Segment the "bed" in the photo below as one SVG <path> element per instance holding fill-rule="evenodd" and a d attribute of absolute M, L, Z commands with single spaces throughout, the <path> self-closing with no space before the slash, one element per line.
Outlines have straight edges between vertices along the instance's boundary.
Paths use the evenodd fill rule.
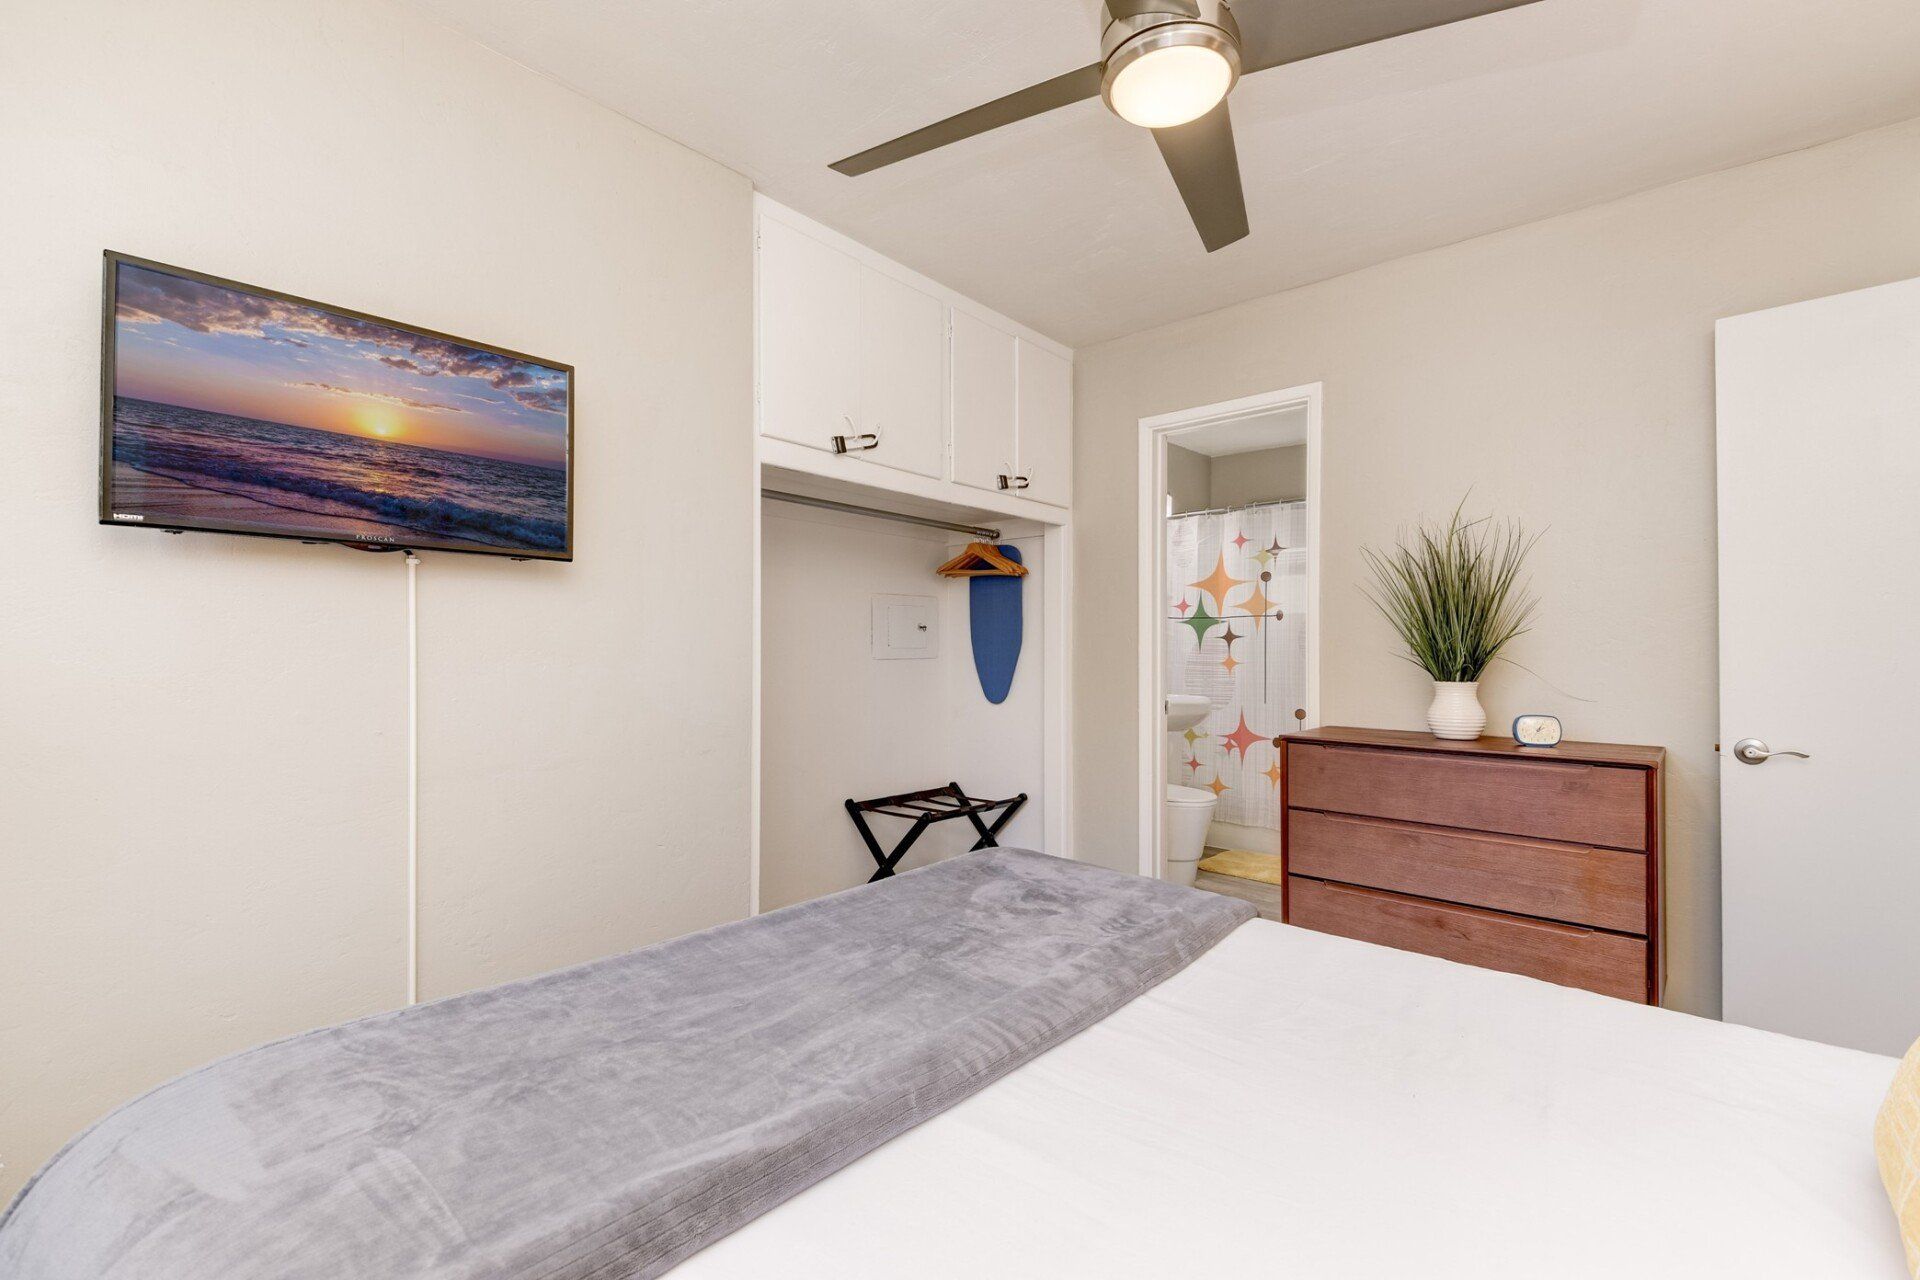
<path fill-rule="evenodd" d="M 212 1064 L 113 1113 L 54 1159 L 0 1221 L 0 1272 L 15 1280 L 357 1275 L 445 1280 L 805 1277 L 1456 1276 L 1822 1277 L 1897 1280 L 1908 1273 L 1871 1150 L 1872 1121 L 1895 1062 L 1256 920 L 1236 901 L 1018 851 L 987 851 L 838 896 L 542 978 L 296 1037 Z"/>
<path fill-rule="evenodd" d="M 697 1254 L 673 1273 L 676 1280 L 1037 1277 L 1557 1277 L 1791 1277 L 1800 1280 L 1901 1280 L 1908 1271 L 1871 1149 L 1872 1120 L 1896 1064 L 1891 1058 L 1806 1042 L 1253 919 L 1177 975 L 1083 1033 Z"/>

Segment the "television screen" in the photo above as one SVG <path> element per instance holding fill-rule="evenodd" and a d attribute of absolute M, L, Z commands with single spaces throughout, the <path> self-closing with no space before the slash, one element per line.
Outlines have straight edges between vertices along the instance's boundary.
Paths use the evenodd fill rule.
<path fill-rule="evenodd" d="M 101 507 L 102 523 L 571 560 L 571 367 L 190 271 L 108 253 L 105 283 Z"/>

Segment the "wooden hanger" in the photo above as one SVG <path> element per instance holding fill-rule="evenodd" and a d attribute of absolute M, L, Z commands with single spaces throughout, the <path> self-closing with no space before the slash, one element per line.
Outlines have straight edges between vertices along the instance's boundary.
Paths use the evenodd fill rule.
<path fill-rule="evenodd" d="M 958 555 L 935 570 L 941 576 L 952 578 L 965 578 L 989 576 L 1021 577 L 1028 575 L 1027 567 L 1005 556 L 992 544 L 977 541 L 971 543 Z"/>

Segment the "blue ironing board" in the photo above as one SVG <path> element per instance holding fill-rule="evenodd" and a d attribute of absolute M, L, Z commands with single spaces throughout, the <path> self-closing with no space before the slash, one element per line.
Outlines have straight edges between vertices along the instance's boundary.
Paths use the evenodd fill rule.
<path fill-rule="evenodd" d="M 1023 636 L 1022 577 L 983 576 L 970 578 L 969 620 L 974 661 L 983 692 L 990 704 L 1002 704 L 1009 693 L 1019 659 Z M 999 544 L 997 550 L 1015 563 L 1024 563 L 1020 550 L 1011 544 Z"/>

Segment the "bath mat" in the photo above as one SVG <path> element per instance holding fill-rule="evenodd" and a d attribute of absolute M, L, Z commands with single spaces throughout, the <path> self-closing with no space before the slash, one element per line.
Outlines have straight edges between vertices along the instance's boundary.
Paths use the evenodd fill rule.
<path fill-rule="evenodd" d="M 1215 853 L 1205 858 L 1198 864 L 1201 871 L 1278 885 L 1284 884 L 1285 876 L 1282 860 L 1279 855 L 1237 850 L 1228 850 Z"/>

